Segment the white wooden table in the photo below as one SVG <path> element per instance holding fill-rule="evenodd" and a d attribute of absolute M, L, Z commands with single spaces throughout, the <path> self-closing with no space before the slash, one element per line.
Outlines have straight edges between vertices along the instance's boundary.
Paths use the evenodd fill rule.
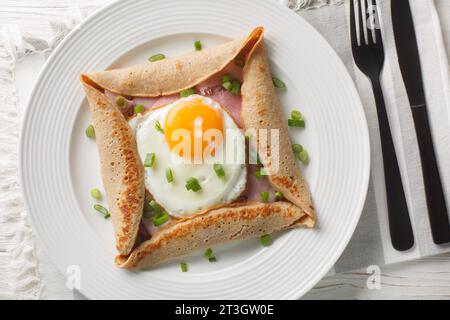
<path fill-rule="evenodd" d="M 364 269 L 358 272 L 339 274 L 324 278 L 305 298 L 312 299 L 450 299 L 450 254 L 399 264 L 381 268 L 381 288 L 370 290 L 367 285 L 368 275 Z M 9 24 L 18 24 L 21 29 L 32 34 L 50 35 L 51 31 L 48 24 L 48 20 L 66 14 L 75 4 L 83 8 L 92 9 L 102 4 L 109 2 L 109 0 L 0 0 L 0 27 Z M 450 34 L 450 19 L 446 19 L 443 23 L 443 31 Z M 447 47 L 450 53 L 450 43 L 446 43 Z"/>

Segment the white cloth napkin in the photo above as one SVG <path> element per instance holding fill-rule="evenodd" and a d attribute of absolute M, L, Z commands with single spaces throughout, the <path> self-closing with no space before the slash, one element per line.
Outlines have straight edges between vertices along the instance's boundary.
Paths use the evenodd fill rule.
<path fill-rule="evenodd" d="M 349 245 L 332 271 L 337 272 L 352 270 L 374 264 L 382 265 L 450 251 L 450 246 L 437 246 L 433 244 L 429 227 L 417 144 L 407 98 L 398 66 L 390 19 L 389 0 L 381 0 L 382 24 L 387 58 L 383 75 L 383 83 L 385 98 L 408 200 L 417 245 L 407 253 L 399 253 L 392 248 L 388 230 L 381 150 L 373 95 L 367 80 L 354 65 L 350 46 L 348 20 L 348 2 L 341 0 L 280 0 L 308 21 L 325 37 L 340 56 L 356 83 L 364 105 L 370 130 L 372 158 L 371 180 L 366 204 L 358 227 Z M 17 159 L 18 127 L 22 115 L 25 111 L 26 103 L 38 72 L 53 49 L 72 28 L 93 10 L 92 6 L 88 10 L 72 9 L 51 22 L 52 37 L 40 36 L 28 36 L 15 26 L 4 29 L 0 35 L 0 159 L 0 184 L 2 192 L 0 196 L 0 298 L 43 298 L 74 299 L 74 293 L 66 288 L 65 279 L 34 242 L 31 229 L 27 226 L 17 176 Z M 450 140 L 450 97 L 449 70 L 445 44 L 450 47 L 450 15 L 450 0 L 411 0 L 421 58 L 430 117 L 442 178 L 450 207 L 450 154 L 448 147 Z M 438 11 L 442 16 L 445 39 L 443 39 Z M 75 293 L 75 298 L 83 297 Z"/>

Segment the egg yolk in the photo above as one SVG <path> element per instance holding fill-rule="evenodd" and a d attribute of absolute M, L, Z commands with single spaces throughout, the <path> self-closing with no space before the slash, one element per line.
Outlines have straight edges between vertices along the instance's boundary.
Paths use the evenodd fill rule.
<path fill-rule="evenodd" d="M 170 110 L 166 116 L 164 130 L 165 138 L 171 150 L 180 156 L 190 160 L 199 159 L 204 159 L 204 155 L 215 155 L 215 148 L 211 142 L 212 141 L 217 145 L 223 143 L 223 118 L 220 111 L 206 104 L 201 99 L 195 99 L 188 101 L 181 101 Z"/>

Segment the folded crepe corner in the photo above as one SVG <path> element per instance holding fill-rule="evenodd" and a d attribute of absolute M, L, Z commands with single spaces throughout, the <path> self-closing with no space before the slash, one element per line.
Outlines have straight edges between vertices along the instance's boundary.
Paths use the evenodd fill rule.
<path fill-rule="evenodd" d="M 143 203 L 145 192 L 143 177 L 143 167 L 137 151 L 134 135 L 125 118 L 115 105 L 83 75 L 81 78 L 89 105 L 95 130 L 95 136 L 100 158 L 101 174 L 109 208 L 113 222 L 117 249 L 120 254 L 129 254 L 134 246 L 137 237 L 139 225 L 143 211 Z"/>
<path fill-rule="evenodd" d="M 309 188 L 298 167 L 293 154 L 285 120 L 274 87 L 263 39 L 264 28 L 258 27 L 253 30 L 247 38 L 230 41 L 222 45 L 183 56 L 121 69 L 82 74 L 81 78 L 92 113 L 101 162 L 102 176 L 114 225 L 118 252 L 116 262 L 119 267 L 131 269 L 148 267 L 218 243 L 255 237 L 285 229 L 300 227 L 313 228 L 317 222 Z M 133 248 L 136 242 L 138 228 L 142 215 L 145 189 L 143 179 L 143 166 L 140 161 L 132 130 L 118 108 L 105 96 L 105 90 L 125 96 L 140 97 L 156 97 L 173 94 L 195 86 L 223 69 L 236 58 L 245 62 L 243 73 L 241 116 L 244 128 L 265 129 L 279 129 L 280 159 L 279 171 L 269 177 L 270 184 L 277 190 L 282 192 L 286 200 L 269 203 L 235 203 L 166 225 L 151 238 Z M 270 170 L 274 166 L 266 155 L 259 154 L 263 165 Z"/>

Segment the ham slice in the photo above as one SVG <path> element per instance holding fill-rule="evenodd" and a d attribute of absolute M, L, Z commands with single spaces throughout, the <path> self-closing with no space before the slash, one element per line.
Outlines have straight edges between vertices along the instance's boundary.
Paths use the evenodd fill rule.
<path fill-rule="evenodd" d="M 261 201 L 260 194 L 263 192 L 269 192 L 270 197 L 269 200 L 272 201 L 274 200 L 274 195 L 275 191 L 271 185 L 266 177 L 256 178 L 254 172 L 258 167 L 255 165 L 249 164 L 247 168 L 248 168 L 247 173 L 247 186 L 245 191 L 243 195 L 245 196 L 248 201 Z"/>

